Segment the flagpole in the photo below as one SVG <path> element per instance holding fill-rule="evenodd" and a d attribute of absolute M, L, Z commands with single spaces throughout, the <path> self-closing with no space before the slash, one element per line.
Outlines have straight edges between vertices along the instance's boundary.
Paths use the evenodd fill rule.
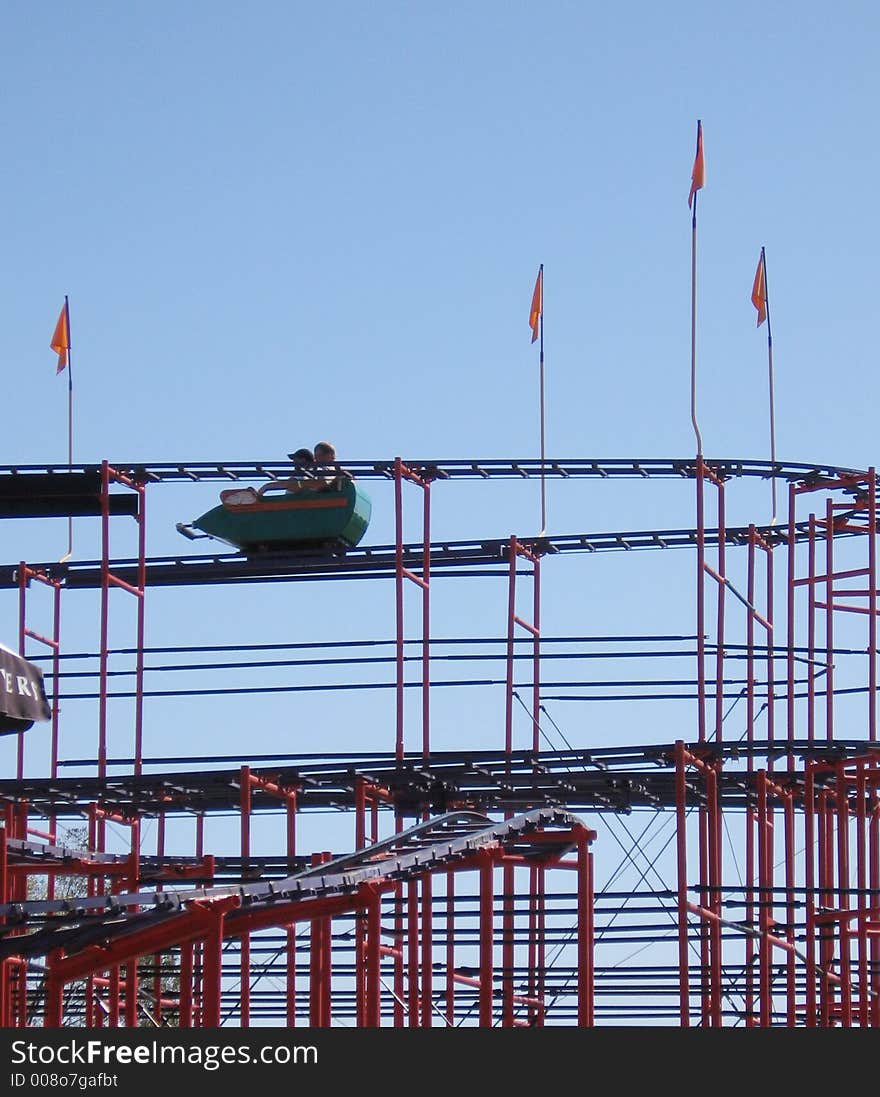
<path fill-rule="evenodd" d="M 72 366 L 72 355 L 70 347 L 72 343 L 70 323 L 69 303 L 67 294 L 65 295 L 64 304 L 67 325 L 68 341 L 67 358 L 68 380 L 68 470 L 71 474 L 73 470 L 73 401 Z M 68 551 L 66 555 L 60 562 L 64 562 L 72 556 L 72 516 L 68 518 Z"/>
<path fill-rule="evenodd" d="M 695 190 L 693 197 L 692 230 L 691 295 L 691 417 L 697 443 L 697 457 L 702 457 L 702 439 L 696 416 L 696 290 L 697 268 L 697 212 L 698 192 Z"/>
<path fill-rule="evenodd" d="M 774 382 L 772 337 L 765 249 L 762 245 L 761 252 L 761 260 L 764 282 L 764 300 L 767 322 L 768 352 L 769 411 L 770 415 L 770 447 L 771 465 L 775 471 L 776 457 L 775 438 Z M 777 518 L 776 475 L 771 475 L 772 503 L 772 510 L 771 525 L 775 525 Z"/>
<path fill-rule="evenodd" d="M 540 393 L 540 449 L 541 471 L 541 528 L 539 536 L 543 536 L 546 531 L 546 499 L 545 476 L 545 407 L 544 384 L 544 299 L 543 264 L 541 264 L 539 273 L 541 280 L 541 307 L 539 319 L 540 329 L 539 373 Z"/>
<path fill-rule="evenodd" d="M 697 119 L 697 149 L 692 174 L 689 207 L 693 199 L 692 220 L 691 294 L 691 419 L 697 442 L 697 458 L 702 457 L 703 448 L 701 435 L 696 416 L 696 296 L 697 274 L 697 209 L 698 193 L 704 184 L 704 169 L 701 121 Z"/>

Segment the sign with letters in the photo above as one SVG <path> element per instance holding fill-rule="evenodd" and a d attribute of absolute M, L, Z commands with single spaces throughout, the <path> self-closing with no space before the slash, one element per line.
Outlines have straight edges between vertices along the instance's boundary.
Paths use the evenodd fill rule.
<path fill-rule="evenodd" d="M 45 692 L 42 670 L 0 643 L 0 734 L 29 730 L 35 721 L 42 721 L 51 719 L 51 711 Z"/>

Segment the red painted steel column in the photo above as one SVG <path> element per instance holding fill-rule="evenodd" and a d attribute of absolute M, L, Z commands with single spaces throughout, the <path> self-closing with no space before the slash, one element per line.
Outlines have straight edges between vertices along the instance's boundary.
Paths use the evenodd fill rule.
<path fill-rule="evenodd" d="M 875 926 L 880 920 L 880 805 L 877 794 L 877 762 L 872 760 L 870 770 L 872 779 L 869 833 L 869 877 L 872 897 L 871 908 L 871 921 Z M 870 987 L 872 1004 L 871 1009 L 871 1022 L 874 1027 L 880 1027 L 880 943 L 875 932 L 871 937 L 871 976 Z"/>
<path fill-rule="evenodd" d="M 537 941 L 536 958 L 537 978 L 535 992 L 539 1004 L 536 1025 L 544 1027 L 546 1011 L 545 1005 L 546 995 L 546 897 L 545 882 L 546 870 L 543 865 L 539 865 L 536 870 L 537 876 Z"/>
<path fill-rule="evenodd" d="M 366 982 L 365 955 L 367 935 L 365 920 L 365 912 L 355 911 L 355 985 L 356 1019 L 357 1027 L 364 1027 L 366 1022 Z M 364 850 L 366 843 L 366 801 L 365 778 L 357 776 L 354 782 L 355 832 L 355 851 Z"/>
<path fill-rule="evenodd" d="M 577 879 L 578 883 L 577 898 L 577 977 L 578 999 L 577 1014 L 579 1028 L 593 1025 L 593 986 L 594 982 L 593 961 L 593 901 L 591 856 L 589 849 L 589 834 L 580 827 L 577 834 Z"/>
<path fill-rule="evenodd" d="M 838 919 L 840 958 L 841 1025 L 847 1028 L 852 1026 L 852 1001 L 850 921 L 847 916 L 849 909 L 849 882 L 850 878 L 849 859 L 849 816 L 847 787 L 844 770 L 844 763 L 839 763 L 837 767 L 835 790 L 837 812 L 838 896 L 836 906 L 842 916 Z"/>
<path fill-rule="evenodd" d="M 203 1027 L 204 977 L 204 947 L 201 941 L 196 941 L 193 946 L 194 966 L 193 991 L 193 1008 L 194 1012 L 193 1021 L 194 1027 Z M 200 813 L 196 815 L 195 826 L 195 854 L 198 859 L 202 859 L 204 855 L 204 814 Z"/>
<path fill-rule="evenodd" d="M 407 955 L 408 1019 L 409 1027 L 419 1027 L 420 1019 L 419 986 L 419 918 L 418 895 L 418 878 L 412 877 L 407 882 Z"/>
<path fill-rule="evenodd" d="M 541 695 L 541 635 L 540 630 L 541 610 L 540 558 L 536 553 L 533 564 L 533 643 L 532 647 L 533 661 L 532 714 L 533 732 L 532 749 L 537 759 L 540 749 L 540 717 Z"/>
<path fill-rule="evenodd" d="M 455 967 L 455 875 L 454 870 L 450 868 L 445 872 L 446 880 L 446 960 L 445 1015 L 448 1027 L 453 1027 L 455 1020 L 455 983 L 454 979 Z"/>
<path fill-rule="evenodd" d="M 52 950 L 47 957 L 47 970 L 45 980 L 45 988 L 46 998 L 44 1010 L 44 1027 L 59 1028 L 63 1025 L 63 996 L 64 984 L 62 980 L 53 973 L 53 963 L 64 954 L 60 950 Z"/>
<path fill-rule="evenodd" d="M 421 1027 L 432 1028 L 433 1014 L 433 979 L 432 975 L 433 959 L 432 878 L 431 873 L 425 873 L 421 879 L 421 912 L 422 916 L 421 937 Z"/>
<path fill-rule="evenodd" d="M 285 928 L 286 944 L 286 1027 L 296 1027 L 296 923 L 292 923 Z M 288 794 L 286 802 L 288 872 L 292 874 L 294 870 L 294 861 L 296 854 L 296 826 L 297 792 L 293 791 Z"/>
<path fill-rule="evenodd" d="M 786 615 L 787 619 L 786 634 L 787 649 L 786 660 L 786 693 L 787 735 L 790 742 L 796 739 L 795 655 L 795 636 L 796 604 L 795 600 L 796 558 L 796 503 L 797 497 L 795 484 L 789 483 L 789 511 L 787 535 L 787 598 Z M 808 662 L 808 678 L 812 672 L 812 664 Z"/>
<path fill-rule="evenodd" d="M 491 853 L 483 852 L 480 856 L 479 881 L 479 905 L 480 913 L 479 946 L 480 983 L 479 994 L 479 1023 L 481 1027 L 491 1028 L 493 1023 L 493 954 L 494 936 L 493 917 L 494 909 L 493 860 Z"/>
<path fill-rule="evenodd" d="M 109 661 L 108 642 L 109 593 L 110 585 L 109 558 L 109 464 L 106 460 L 102 462 L 101 513 L 102 546 L 100 627 L 99 678 L 99 733 L 98 756 L 98 776 L 102 778 L 106 777 L 107 763 L 107 716 Z M 103 824 L 99 828 L 99 851 L 104 852 L 103 837 Z"/>
<path fill-rule="evenodd" d="M 322 937 L 321 937 L 323 956 L 322 964 L 324 985 L 321 999 L 322 1011 L 322 1027 L 331 1027 L 332 1017 L 332 915 L 327 915 L 322 920 Z M 333 859 L 331 851 L 324 851 L 323 860 L 325 864 Z"/>
<path fill-rule="evenodd" d="M 394 463 L 395 551 L 396 646 L 396 738 L 395 751 L 397 760 L 401 760 L 404 755 L 404 676 L 405 672 L 404 655 L 404 595 L 402 501 L 402 460 L 397 456 Z"/>
<path fill-rule="evenodd" d="M 811 744 L 816 738 L 816 663 L 815 659 L 817 622 L 816 595 L 816 564 L 817 542 L 816 536 L 817 526 L 815 515 L 810 514 L 808 524 L 808 632 L 807 636 L 808 682 L 807 738 Z M 791 692 L 795 691 L 794 681 L 792 677 Z"/>
<path fill-rule="evenodd" d="M 367 942 L 365 963 L 366 969 L 366 1008 L 365 1023 L 367 1027 L 378 1028 L 381 1024 L 381 989 L 380 966 L 381 926 L 381 896 L 377 889 L 372 889 L 367 902 Z"/>
<path fill-rule="evenodd" d="M 509 575 L 507 629 L 505 709 L 505 735 L 504 748 L 506 757 L 506 769 L 509 774 L 512 744 L 514 677 L 514 642 L 516 610 L 515 596 L 517 568 L 517 539 L 512 535 L 509 540 Z"/>
<path fill-rule="evenodd" d="M 431 561 L 430 548 L 430 503 L 431 499 L 430 488 L 430 481 L 419 479 L 423 492 L 423 526 L 422 587 L 422 745 L 423 757 L 427 760 L 430 756 L 430 565 Z"/>
<path fill-rule="evenodd" d="M 709 767 L 706 776 L 706 783 L 708 806 L 707 818 L 709 846 L 709 908 L 717 917 L 710 922 L 708 929 L 710 960 L 710 980 L 709 999 L 710 1023 L 715 1027 L 722 1027 L 722 963 L 721 950 L 722 946 L 721 925 L 721 812 L 718 785 L 718 770 L 719 762 Z"/>
<path fill-rule="evenodd" d="M 867 818 L 866 811 L 867 789 L 867 779 L 865 763 L 860 759 L 856 764 L 856 882 L 858 890 L 857 904 L 858 908 L 857 930 L 858 934 L 858 984 L 859 988 L 858 1019 L 860 1027 L 868 1027 L 870 1010 L 868 954 L 869 942 L 867 919 L 868 919 L 867 886 Z"/>
<path fill-rule="evenodd" d="M 755 637 L 755 617 L 750 612 L 747 616 L 747 651 L 746 734 L 748 750 L 747 759 L 747 784 L 748 794 L 745 815 L 745 920 L 748 927 L 753 927 L 755 915 L 754 888 L 754 853 L 755 821 L 754 798 L 754 755 L 752 749 L 755 739 L 755 688 L 756 684 L 754 643 Z M 754 1027 L 756 1023 L 754 1012 L 754 978 L 753 969 L 755 954 L 754 937 L 750 934 L 745 936 L 744 998 L 745 1027 Z M 756 597 L 756 563 L 755 559 L 756 529 L 753 524 L 749 526 L 748 561 L 747 570 L 747 598 L 750 605 L 754 605 Z M 768 668 L 773 664 L 769 652 L 766 664 Z"/>
<path fill-rule="evenodd" d="M 310 987 L 309 1010 L 309 1023 L 311 1027 L 321 1027 L 323 1016 L 322 998 L 324 990 L 323 965 L 324 960 L 323 937 L 323 927 L 324 923 L 322 917 L 315 917 L 310 920 L 310 964 L 309 975 Z M 316 852 L 311 855 L 311 862 L 312 866 L 322 863 L 322 857 L 320 853 Z"/>
<path fill-rule="evenodd" d="M 683 741 L 679 740 L 675 743 L 674 753 L 675 761 L 677 864 L 678 947 L 679 977 L 680 990 L 679 1005 L 680 1027 L 690 1027 L 688 932 L 686 799 L 686 779 Z"/>
<path fill-rule="evenodd" d="M 126 965 L 125 1006 L 125 1022 L 128 1027 L 137 1027 L 138 984 L 137 961 L 132 959 Z M 137 891 L 140 877 L 139 864 L 140 826 L 137 818 L 132 818 L 130 826 L 130 864 L 127 885 L 133 894 Z M 161 1010 L 161 993 L 156 999 L 155 1010 Z M 160 966 L 160 957 L 156 956 L 156 961 Z"/>
<path fill-rule="evenodd" d="M 827 669 L 825 685 L 826 693 L 826 737 L 829 742 L 833 741 L 834 697 L 833 691 L 834 679 L 834 663 L 833 650 L 834 646 L 833 605 L 834 590 L 833 585 L 833 506 L 830 498 L 826 503 L 826 621 L 826 640 L 827 654 L 826 665 Z"/>
<path fill-rule="evenodd" d="M 515 954 L 514 945 L 515 925 L 514 908 L 515 882 L 514 865 L 504 862 L 502 869 L 502 967 L 501 974 L 502 1008 L 501 1027 L 514 1027 L 514 972 Z"/>
<path fill-rule="evenodd" d="M 242 765 L 240 775 L 240 817 L 242 874 L 246 877 L 249 871 L 250 859 L 250 829 L 251 791 L 250 768 Z M 250 1025 L 250 934 L 246 933 L 241 936 L 240 947 L 240 1026 L 247 1029 Z"/>
<path fill-rule="evenodd" d="M 805 948 L 806 959 L 805 968 L 806 1000 L 805 1027 L 816 1027 L 817 1020 L 816 969 L 816 884 L 815 861 L 816 854 L 814 768 L 815 764 L 810 758 L 805 762 L 804 785 L 804 843 L 805 923 Z"/>
<path fill-rule="evenodd" d="M 772 858 L 772 845 L 770 841 L 770 827 L 768 815 L 767 779 L 765 770 L 759 769 L 757 773 L 758 815 L 758 858 L 759 886 L 758 890 L 760 906 L 759 923 L 760 930 L 759 951 L 759 1004 L 760 1026 L 769 1027 L 772 1022 L 772 958 L 769 937 L 771 922 L 770 897 L 772 893 L 772 882 L 770 878 L 770 862 Z"/>
<path fill-rule="evenodd" d="M 832 819 L 829 809 L 827 789 L 819 793 L 819 883 L 818 904 L 820 908 L 832 909 L 834 905 L 832 843 Z M 820 964 L 822 975 L 820 987 L 821 1022 L 823 1027 L 830 1027 L 834 1001 L 834 986 L 823 974 L 832 970 L 834 948 L 833 931 L 826 920 L 819 924 Z"/>
<path fill-rule="evenodd" d="M 717 484 L 718 498 L 718 570 L 721 580 L 717 584 L 716 669 L 715 712 L 715 740 L 720 746 L 723 740 L 724 694 L 724 651 L 725 629 L 726 560 L 725 490 L 723 481 Z"/>
<path fill-rule="evenodd" d="M 784 813 L 785 871 L 786 891 L 785 907 L 786 913 L 786 938 L 792 947 L 786 953 L 786 1020 L 788 1027 L 796 1028 L 797 1022 L 796 1010 L 797 1006 L 796 962 L 794 949 L 797 937 L 795 892 L 796 876 L 795 823 L 793 793 L 789 790 L 783 803 Z"/>
<path fill-rule="evenodd" d="M 705 570 L 704 464 L 702 456 L 698 454 L 696 464 L 697 572 L 696 606 L 697 660 L 698 726 L 698 736 L 699 742 L 705 741 L 706 735 L 705 712 L 706 699 L 705 682 L 705 586 L 704 582 Z"/>
<path fill-rule="evenodd" d="M 146 545 L 145 486 L 139 483 L 136 488 L 138 497 L 138 580 L 135 595 L 137 599 L 136 643 L 135 720 L 135 774 L 142 773 L 143 746 L 144 663 L 145 615 L 146 561 Z"/>

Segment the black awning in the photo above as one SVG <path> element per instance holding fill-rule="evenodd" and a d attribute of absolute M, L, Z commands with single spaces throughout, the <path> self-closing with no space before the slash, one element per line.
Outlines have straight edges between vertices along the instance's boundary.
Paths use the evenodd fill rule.
<path fill-rule="evenodd" d="M 35 721 L 50 720 L 51 711 L 45 692 L 42 669 L 0 644 L 0 734 L 29 730 Z"/>

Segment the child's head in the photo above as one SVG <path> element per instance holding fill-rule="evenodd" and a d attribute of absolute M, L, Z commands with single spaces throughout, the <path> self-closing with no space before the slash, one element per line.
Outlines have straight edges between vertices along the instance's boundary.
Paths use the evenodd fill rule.
<path fill-rule="evenodd" d="M 311 450 L 305 448 L 301 448 L 288 455 L 296 467 L 305 467 L 311 465 L 315 462 L 315 458 Z"/>

